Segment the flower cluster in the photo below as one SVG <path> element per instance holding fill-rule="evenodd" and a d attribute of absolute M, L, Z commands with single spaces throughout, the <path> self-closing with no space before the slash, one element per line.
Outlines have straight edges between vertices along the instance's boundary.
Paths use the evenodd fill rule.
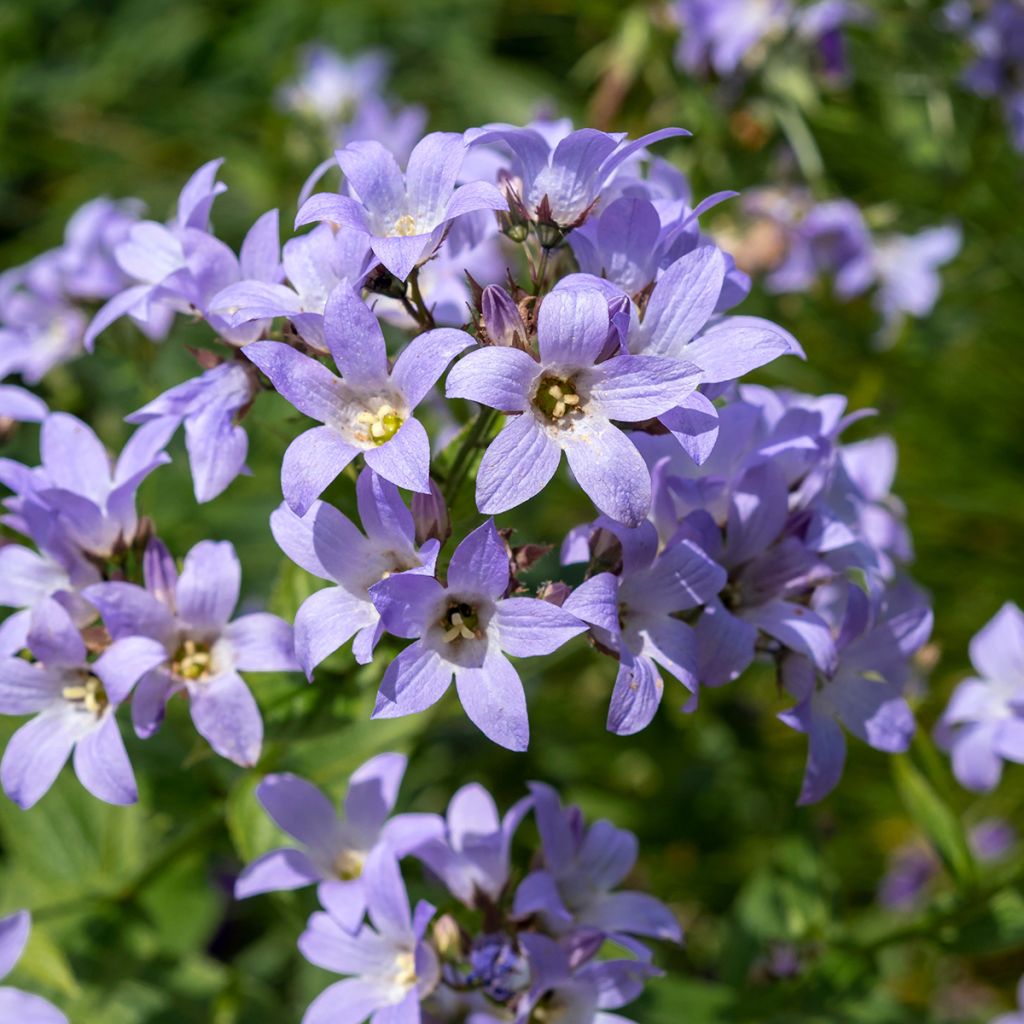
<path fill-rule="evenodd" d="M 765 272 L 764 286 L 773 293 L 805 293 L 821 278 L 829 279 L 836 297 L 847 302 L 873 289 L 872 302 L 883 319 L 882 336 L 893 338 L 905 316 L 920 318 L 931 312 L 942 290 L 938 269 L 955 257 L 961 246 L 961 229 L 954 224 L 927 229 L 913 235 L 876 233 L 870 229 L 860 208 L 847 198 L 817 202 L 803 189 L 759 189 L 747 194 L 745 205 L 751 223 L 745 237 L 738 243 L 737 251 L 744 266 Z"/>
<path fill-rule="evenodd" d="M 238 898 L 316 884 L 321 909 L 312 915 L 298 943 L 302 954 L 314 964 L 346 978 L 328 987 L 307 1010 L 303 1024 L 342 1020 L 357 1024 L 370 1018 L 433 1024 L 469 1020 L 483 1024 L 531 1020 L 561 1020 L 603 1024 L 626 1020 L 609 1012 L 632 1002 L 658 970 L 651 964 L 650 940 L 681 942 L 682 930 L 668 907 L 647 894 L 620 888 L 637 861 L 637 837 L 605 820 L 588 824 L 577 807 L 564 807 L 554 789 L 539 783 L 501 817 L 492 796 L 480 784 L 467 784 L 454 795 L 445 815 L 393 813 L 407 762 L 401 755 L 387 753 L 371 759 L 351 775 L 342 816 L 318 788 L 291 774 L 269 775 L 259 785 L 256 796 L 275 823 L 301 845 L 270 852 L 246 868 L 235 885 Z M 412 910 L 401 862 L 416 860 L 447 903 L 438 908 L 422 899 Z M 525 819 L 533 815 L 541 847 L 523 862 L 513 855 L 513 844 Z"/>
<path fill-rule="evenodd" d="M 865 8 L 852 0 L 822 0 L 800 8 L 788 0 L 674 0 L 672 11 L 681 33 L 676 52 L 676 64 L 691 75 L 705 76 L 710 72 L 724 79 L 742 70 L 752 71 L 764 62 L 767 49 L 789 43 L 796 48 L 812 52 L 821 71 L 828 78 L 841 81 L 849 74 L 843 32 L 845 26 L 865 21 L 869 16 Z"/>
<path fill-rule="evenodd" d="M 963 75 L 964 84 L 976 95 L 998 99 L 1002 105 L 1013 145 L 1020 152 L 1024 152 L 1024 89 L 1020 75 L 1024 67 L 1024 10 L 1016 0 L 999 0 L 983 5 L 973 4 L 967 0 L 955 0 L 946 6 L 946 19 L 952 29 L 969 40 L 976 59 Z"/>

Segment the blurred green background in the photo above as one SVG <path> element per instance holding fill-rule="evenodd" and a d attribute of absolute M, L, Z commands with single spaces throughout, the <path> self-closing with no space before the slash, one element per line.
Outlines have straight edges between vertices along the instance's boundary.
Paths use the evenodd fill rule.
<path fill-rule="evenodd" d="M 879 410 L 855 435 L 890 432 L 901 448 L 896 491 L 905 499 L 917 550 L 916 576 L 935 598 L 937 664 L 918 710 L 927 733 L 966 666 L 966 642 L 1006 599 L 1024 599 L 1024 261 L 1022 159 L 1011 150 L 999 107 L 964 94 L 956 82 L 968 50 L 939 25 L 937 4 L 877 0 L 873 25 L 851 32 L 852 86 L 832 91 L 799 74 L 755 77 L 744 86 L 687 82 L 672 66 L 673 31 L 662 9 L 602 0 L 391 0 L 390 4 L 187 0 L 37 0 L 0 3 L 0 269 L 59 243 L 67 215 L 93 195 L 140 196 L 159 220 L 198 164 L 223 155 L 229 192 L 215 206 L 217 234 L 235 245 L 259 212 L 278 205 L 287 224 L 302 180 L 328 149 L 317 133 L 277 109 L 274 91 L 296 73 L 300 46 L 316 39 L 347 53 L 382 46 L 394 56 L 392 94 L 429 108 L 432 128 L 456 130 L 491 120 L 524 122 L 539 108 L 636 134 L 669 123 L 690 128 L 696 137 L 660 150 L 688 171 L 696 194 L 802 180 L 785 154 L 794 123 L 814 140 L 822 169 L 804 163 L 817 197 L 849 196 L 894 230 L 911 231 L 955 219 L 964 227 L 964 251 L 943 273 L 944 294 L 931 317 L 908 324 L 891 350 L 872 344 L 878 318 L 867 299 L 841 305 L 826 289 L 778 300 L 756 291 L 743 309 L 775 317 L 802 340 L 809 361 L 784 360 L 760 377 L 767 383 L 848 394 L 852 406 Z M 1011 769 L 997 793 L 979 800 L 959 790 L 926 742 L 910 757 L 891 759 L 853 743 L 844 783 L 819 807 L 795 809 L 805 742 L 773 718 L 785 705 L 764 671 L 708 696 L 692 718 L 667 705 L 645 733 L 623 740 L 603 731 L 612 666 L 578 645 L 545 663 L 525 663 L 534 736 L 530 754 L 516 757 L 488 744 L 451 704 L 413 722 L 365 723 L 378 675 L 336 657 L 312 689 L 291 678 L 255 677 L 271 740 L 261 769 L 289 767 L 338 792 L 350 770 L 371 753 L 394 746 L 413 755 L 402 806 L 440 811 L 459 783 L 478 778 L 509 804 L 533 777 L 552 782 L 593 816 L 607 815 L 642 838 L 637 883 L 674 904 L 689 930 L 688 948 L 658 956 L 670 974 L 625 1013 L 642 1024 L 726 1022 L 981 1022 L 1003 1007 L 1024 966 L 1024 906 L 1018 845 L 1010 885 L 963 860 L 961 827 L 995 814 L 1024 824 L 1022 769 Z M 147 745 L 127 738 L 143 789 L 141 806 L 127 811 L 91 801 L 68 776 L 29 814 L 0 802 L 0 911 L 32 906 L 39 926 L 14 981 L 51 994 L 77 1024 L 241 1024 L 294 1020 L 330 976 L 301 962 L 293 943 L 315 901 L 309 892 L 231 904 L 231 874 L 274 840 L 251 797 L 256 778 L 215 759 L 196 743 L 181 712 Z M 276 466 L 300 419 L 271 396 L 250 420 L 252 474 L 210 505 L 195 506 L 183 453 L 144 486 L 141 503 L 178 555 L 204 536 L 233 539 L 244 563 L 246 596 L 290 615 L 311 584 L 283 564 L 266 523 L 280 496 Z M 52 405 L 86 417 L 113 447 L 128 435 L 121 417 L 194 370 L 179 340 L 204 343 L 204 327 L 181 325 L 168 344 L 154 348 L 123 325 L 102 338 L 96 354 L 52 373 L 42 388 Z M 949 861 L 926 910 L 900 917 L 875 908 L 875 891 L 893 849 L 927 831 Z M 591 511 L 569 488 L 508 518 L 532 541 L 554 542 Z M 773 951 L 793 946 L 802 965 L 795 978 L 778 978 L 770 967 Z M 23 428 L 2 453 L 35 460 L 34 428 Z M 728 226 L 739 212 L 726 206 L 708 223 Z M 331 496 L 344 508 L 352 496 L 339 484 Z"/>

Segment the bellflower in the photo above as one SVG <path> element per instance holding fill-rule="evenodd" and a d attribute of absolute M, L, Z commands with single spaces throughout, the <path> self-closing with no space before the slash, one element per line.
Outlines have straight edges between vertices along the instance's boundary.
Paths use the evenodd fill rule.
<path fill-rule="evenodd" d="M 68 1024 L 66 1016 L 45 999 L 30 993 L 4 986 L 0 988 L 0 1017 L 15 1024 Z M 31 927 L 31 916 L 28 911 L 23 910 L 0 919 L 0 979 L 4 978 L 14 968 L 21 956 L 27 943 Z"/>
<path fill-rule="evenodd" d="M 314 44 L 304 48 L 301 56 L 302 64 L 298 77 L 279 91 L 278 100 L 284 108 L 305 117 L 333 125 L 349 119 L 367 98 L 375 96 L 382 90 L 387 78 L 389 61 L 385 54 L 375 51 L 366 51 L 347 58 L 326 45 Z"/>
<path fill-rule="evenodd" d="M 789 0 L 675 0 L 674 11 L 683 31 L 676 52 L 676 62 L 690 74 L 701 74 L 709 67 L 722 78 L 733 74 L 762 42 L 774 36 L 780 36 L 787 30 L 793 12 Z"/>
<path fill-rule="evenodd" d="M 500 819 L 492 796 L 478 783 L 470 783 L 456 792 L 448 806 L 443 834 L 430 840 L 417 848 L 415 854 L 445 885 L 449 892 L 469 908 L 497 904 L 509 881 L 511 843 L 516 830 L 532 806 L 528 797 L 520 800 Z"/>
<path fill-rule="evenodd" d="M 140 424 L 160 420 L 173 430 L 183 423 L 196 500 L 202 504 L 218 496 L 244 470 L 249 437 L 237 421 L 254 401 L 259 383 L 248 361 L 221 362 L 198 377 L 173 387 L 127 417 L 127 422 Z"/>
<path fill-rule="evenodd" d="M 693 392 L 701 373 L 693 364 L 673 357 L 622 355 L 599 361 L 608 343 L 611 326 L 607 300 L 596 290 L 553 291 L 542 302 L 538 318 L 539 359 L 516 348 L 483 347 L 459 361 L 446 382 L 448 396 L 466 398 L 514 415 L 485 452 L 477 477 L 477 505 L 485 515 L 509 510 L 539 493 L 555 474 L 563 451 L 578 483 L 603 513 L 632 526 L 646 518 L 651 499 L 650 476 L 641 456 L 612 419 L 636 423 L 668 411 Z"/>
<path fill-rule="evenodd" d="M 929 639 L 933 614 L 916 593 L 890 593 L 884 601 L 880 596 L 869 597 L 852 583 L 846 585 L 845 607 L 837 631 L 838 660 L 819 687 L 813 665 L 805 656 L 788 655 L 783 667 L 784 683 L 799 704 L 779 717 L 782 721 L 808 736 L 808 760 L 799 804 L 818 802 L 838 784 L 845 763 L 846 745 L 842 726 L 875 749 L 893 754 L 907 750 L 915 729 L 914 717 L 903 695 L 910 677 L 909 660 Z"/>
<path fill-rule="evenodd" d="M 319 902 L 347 931 L 355 932 L 362 922 L 368 902 L 364 867 L 378 846 L 387 846 L 398 859 L 440 834 L 443 826 L 439 816 L 431 814 L 392 814 L 407 761 L 402 754 L 385 753 L 370 759 L 351 775 L 343 815 L 338 816 L 329 800 L 317 787 L 294 775 L 286 773 L 266 776 L 255 790 L 257 798 L 277 825 L 300 842 L 305 849 L 289 847 L 271 851 L 246 867 L 236 882 L 235 897 L 240 899 L 266 892 L 297 889 L 317 882 Z"/>
<path fill-rule="evenodd" d="M 308 677 L 322 660 L 354 636 L 353 652 L 360 665 L 369 663 L 384 628 L 369 589 L 380 580 L 406 572 L 432 575 L 440 543 L 432 539 L 417 547 L 413 517 L 394 486 L 365 467 L 357 480 L 356 497 L 365 536 L 342 513 L 327 503 L 315 501 L 301 518 L 284 503 L 272 513 L 270 523 L 275 540 L 289 558 L 307 571 L 334 584 L 309 596 L 295 615 L 295 642 L 297 657 Z"/>
<path fill-rule="evenodd" d="M 667 906 L 645 893 L 615 889 L 635 866 L 639 846 L 635 835 L 604 820 L 586 826 L 578 807 L 564 808 L 555 790 L 543 783 L 532 783 L 530 787 L 534 803 L 534 811 L 543 846 L 543 866 L 525 877 L 515 895 L 516 916 L 538 915 L 559 934 L 580 928 L 598 930 L 609 939 L 640 954 L 642 959 L 649 959 L 647 948 L 634 937 L 657 938 L 678 943 L 682 938 L 681 928 Z"/>
<path fill-rule="evenodd" d="M 446 585 L 431 577 L 406 573 L 383 580 L 370 589 L 387 632 L 416 640 L 390 663 L 384 675 L 373 714 L 374 718 L 392 718 L 423 711 L 445 695 L 454 674 L 459 698 L 469 718 L 493 741 L 512 750 L 526 750 L 529 738 L 526 704 L 521 679 L 506 655 L 525 657 L 549 654 L 587 627 L 574 616 L 545 601 L 531 598 L 505 598 L 510 583 L 509 556 L 491 520 L 469 534 L 451 555 Z"/>
<path fill-rule="evenodd" d="M 141 203 L 135 200 L 116 201 L 101 197 L 86 203 L 77 209 L 67 222 L 63 244 L 59 251 L 58 263 L 64 288 L 69 295 L 77 299 L 96 300 L 107 299 L 131 283 L 118 264 L 114 255 L 117 245 L 126 240 L 131 229 L 138 221 L 143 208 Z"/>
<path fill-rule="evenodd" d="M 383 333 L 373 312 L 352 292 L 341 285 L 333 292 L 325 313 L 325 340 L 343 377 L 339 379 L 322 364 L 287 345 L 269 340 L 246 346 L 245 355 L 270 378 L 278 392 L 297 409 L 324 424 L 299 435 L 286 450 L 282 466 L 282 489 L 286 501 L 297 515 L 303 516 L 320 494 L 357 455 L 362 454 L 373 471 L 395 485 L 419 492 L 428 492 L 430 450 L 426 430 L 412 414 L 456 355 L 474 342 L 467 333 L 445 327 L 420 334 L 405 347 L 390 370 Z"/>
<path fill-rule="evenodd" d="M 659 554 L 657 530 L 650 521 L 631 531 L 609 522 L 602 524 L 618 538 L 622 551 L 622 574 L 603 572 L 590 577 L 569 596 L 562 607 L 590 624 L 599 646 L 618 656 L 620 664 L 608 717 L 608 728 L 621 736 L 634 733 L 648 726 L 661 700 L 664 687 L 657 665 L 661 666 L 694 694 L 698 685 L 697 643 L 692 628 L 675 614 L 691 610 L 718 594 L 726 583 L 726 572 L 687 537 L 669 543 Z"/>
<path fill-rule="evenodd" d="M 1016 605 L 1008 602 L 970 642 L 970 658 L 977 675 L 962 682 L 953 694 L 940 722 L 939 739 L 951 752 L 954 775 L 965 788 L 979 792 L 991 791 L 1001 779 L 1003 760 L 1024 763 L 1024 615 Z"/>
<path fill-rule="evenodd" d="M 71 543 L 89 556 L 105 560 L 134 542 L 139 525 L 135 500 L 138 487 L 155 468 L 170 461 L 163 449 L 174 427 L 161 420 L 136 429 L 113 466 L 105 448 L 89 426 L 69 414 L 57 412 L 45 418 L 40 435 L 41 467 L 15 475 L 5 472 L 5 483 L 17 491 L 6 504 L 15 515 L 14 527 L 37 537 L 32 524 L 41 519 L 50 519 L 45 528 L 49 534 L 59 529 Z"/>
<path fill-rule="evenodd" d="M 137 734 L 146 739 L 160 727 L 167 701 L 177 693 L 188 693 L 193 725 L 219 755 L 247 767 L 259 759 L 263 729 L 259 708 L 239 671 L 291 671 L 296 669 L 291 627 L 275 615 L 254 612 L 229 622 L 239 597 L 241 569 L 233 547 L 229 542 L 200 541 L 186 556 L 180 576 L 167 548 L 155 540 L 147 548 L 144 566 L 146 588 L 123 582 L 103 582 L 87 588 L 83 595 L 99 609 L 106 627 L 113 638 L 148 637 L 159 642 L 165 652 L 161 663 L 142 678 L 132 699 L 132 716 Z"/>
<path fill-rule="evenodd" d="M 455 187 L 467 147 L 461 136 L 455 133 L 430 133 L 412 150 L 404 176 L 392 154 L 377 141 L 352 142 L 335 154 L 347 181 L 358 197 L 347 195 L 320 193 L 309 198 L 299 211 L 296 226 L 326 219 L 365 235 L 377 259 L 399 280 L 405 280 L 417 264 L 430 257 L 440 243 L 449 224 L 456 218 L 477 210 L 507 210 L 507 203 L 495 186 L 479 181 Z"/>
<path fill-rule="evenodd" d="M 344 280 L 353 288 L 363 279 L 373 260 L 365 241 L 353 232 L 334 232 L 328 224 L 321 224 L 306 234 L 286 241 L 282 251 L 282 267 L 286 283 L 248 278 L 230 284 L 211 298 L 209 304 L 210 313 L 221 317 L 234 328 L 279 317 L 287 318 L 301 338 L 316 351 L 326 352 L 323 321 L 325 307 L 332 291 Z"/>
<path fill-rule="evenodd" d="M 299 949 L 309 962 L 347 978 L 328 987 L 311 1005 L 303 1017 L 303 1024 L 332 1024 L 340 1020 L 361 1024 L 372 1017 L 376 1022 L 393 1021 L 397 1024 L 417 1024 L 421 1021 L 420 1002 L 439 983 L 440 969 L 435 951 L 423 940 L 424 932 L 435 911 L 432 905 L 421 900 L 412 914 L 408 897 L 394 854 L 385 847 L 378 847 L 368 858 L 363 872 L 369 921 L 353 934 L 327 913 L 314 913 L 299 940 Z"/>
<path fill-rule="evenodd" d="M 642 152 L 647 146 L 667 138 L 685 136 L 691 133 L 679 128 L 664 128 L 628 142 L 622 134 L 611 134 L 588 128 L 570 132 L 556 142 L 534 127 L 493 124 L 467 134 L 473 145 L 505 144 L 513 154 L 512 173 L 514 181 L 508 183 L 514 202 L 540 223 L 557 226 L 563 232 L 581 225 L 597 204 L 606 185 L 624 163 Z"/>
<path fill-rule="evenodd" d="M 67 611 L 52 598 L 44 598 L 34 607 L 26 641 L 35 661 L 31 663 L 17 656 L 0 660 L 0 713 L 16 715 L 32 714 L 36 716 L 13 735 L 0 763 L 0 775 L 5 793 L 22 808 L 31 807 L 47 792 L 73 752 L 75 771 L 83 786 L 98 798 L 112 804 L 130 804 L 138 800 L 134 777 L 115 717 L 117 706 L 125 700 L 138 679 L 164 660 L 161 646 L 138 636 L 114 642 L 94 662 L 88 662 L 86 645 Z"/>

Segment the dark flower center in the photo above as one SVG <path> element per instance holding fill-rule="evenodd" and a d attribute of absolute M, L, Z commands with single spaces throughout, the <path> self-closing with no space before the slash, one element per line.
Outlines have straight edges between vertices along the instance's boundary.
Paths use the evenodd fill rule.
<path fill-rule="evenodd" d="M 443 631 L 443 638 L 446 643 L 453 643 L 461 639 L 467 640 L 480 638 L 481 634 L 479 618 L 475 608 L 463 602 L 457 602 L 450 605 L 439 623 Z"/>
<path fill-rule="evenodd" d="M 535 407 L 549 419 L 555 422 L 559 422 L 581 409 L 581 399 L 576 389 L 574 381 L 546 375 L 541 381 L 533 400 Z"/>

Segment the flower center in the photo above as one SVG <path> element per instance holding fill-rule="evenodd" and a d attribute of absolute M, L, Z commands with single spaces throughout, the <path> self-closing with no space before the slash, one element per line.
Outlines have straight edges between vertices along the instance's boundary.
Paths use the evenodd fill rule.
<path fill-rule="evenodd" d="M 397 219 L 394 225 L 393 232 L 395 236 L 404 237 L 408 237 L 417 234 L 417 228 L 415 220 L 410 214 L 404 214 Z"/>
<path fill-rule="evenodd" d="M 209 678 L 211 669 L 211 654 L 209 648 L 190 639 L 185 639 L 172 661 L 172 672 L 181 678 L 192 681 L 204 681 Z"/>
<path fill-rule="evenodd" d="M 390 404 L 385 403 L 380 406 L 375 413 L 365 411 L 358 414 L 355 420 L 366 430 L 360 436 L 362 440 L 370 441 L 376 445 L 382 445 L 395 436 L 403 424 L 403 419 Z"/>
<path fill-rule="evenodd" d="M 550 376 L 544 376 L 534 397 L 534 406 L 549 419 L 555 422 L 559 422 L 579 410 L 581 400 L 573 381 Z"/>
<path fill-rule="evenodd" d="M 481 635 L 478 616 L 476 610 L 468 604 L 462 603 L 450 605 L 444 616 L 440 621 L 440 625 L 443 631 L 443 638 L 446 643 L 452 643 L 460 639 L 478 639 Z"/>
<path fill-rule="evenodd" d="M 340 880 L 347 881 L 357 879 L 361 876 L 366 857 L 365 853 L 356 850 L 344 849 L 336 858 L 333 865 L 335 873 Z"/>
<path fill-rule="evenodd" d="M 75 706 L 76 710 L 82 710 L 98 717 L 108 705 L 109 700 L 102 682 L 94 676 L 86 675 L 80 685 L 67 686 L 63 688 L 61 694 L 64 699 Z"/>
<path fill-rule="evenodd" d="M 394 975 L 394 984 L 404 989 L 412 988 L 417 981 L 414 952 L 408 951 L 400 954 L 396 957 Z"/>

